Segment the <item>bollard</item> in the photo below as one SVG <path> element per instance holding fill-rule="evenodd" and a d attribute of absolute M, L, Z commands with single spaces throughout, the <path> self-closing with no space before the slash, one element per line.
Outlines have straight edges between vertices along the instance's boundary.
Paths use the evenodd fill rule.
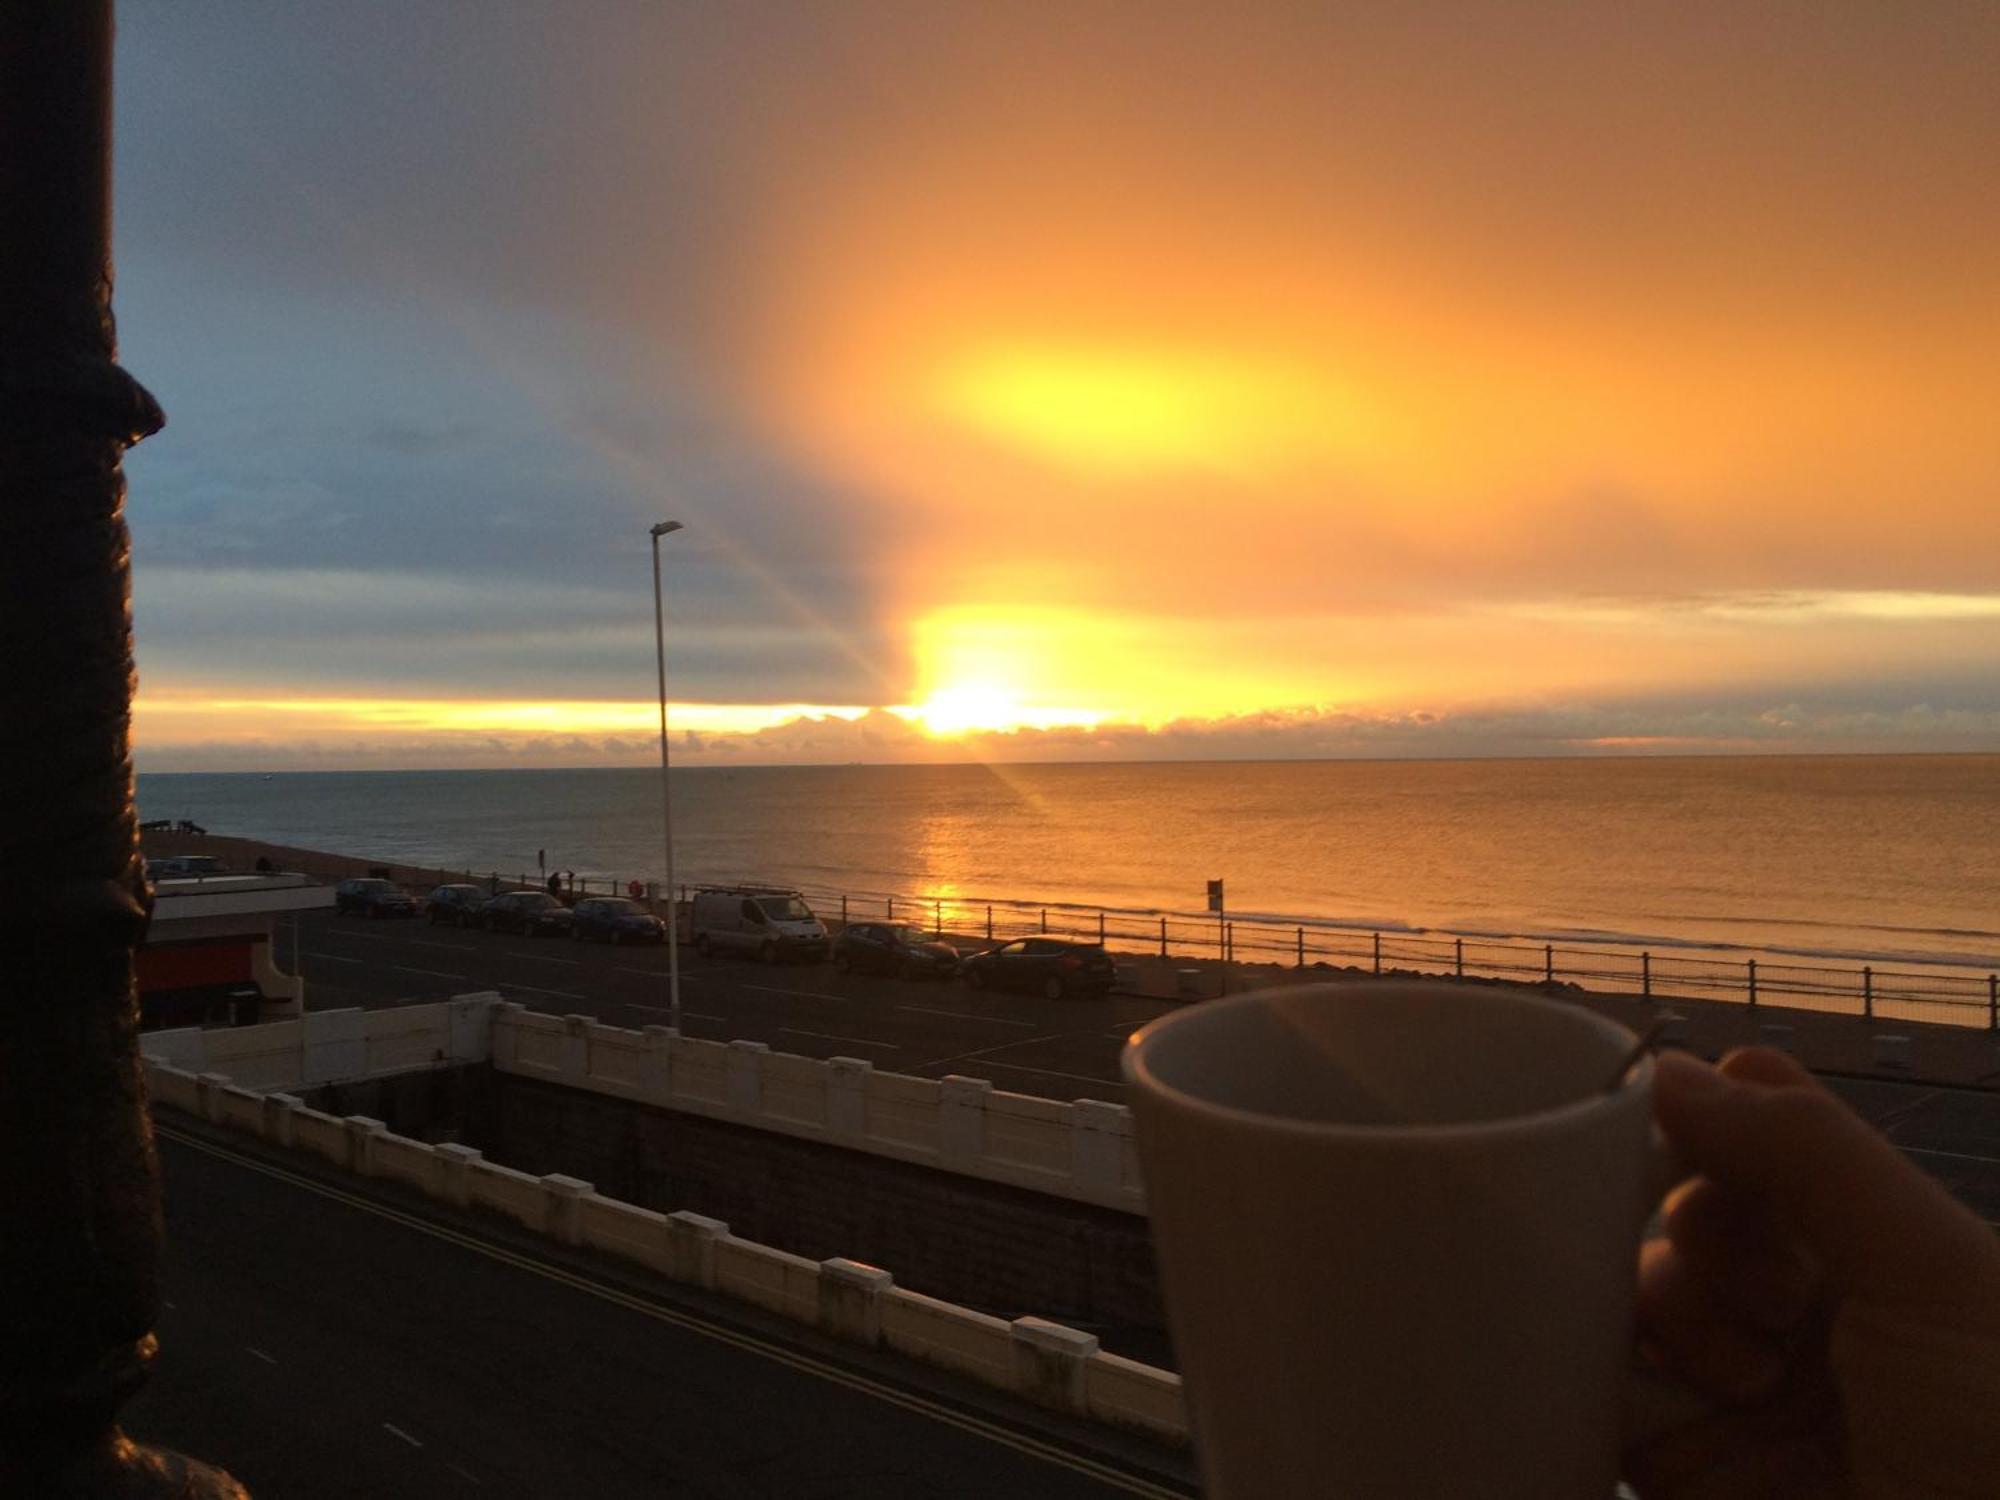
<path fill-rule="evenodd" d="M 1864 965 L 1862 973 L 1863 987 L 1864 1017 L 1871 1020 L 1874 1014 L 1873 995 L 1873 975 L 1872 966 Z"/>
<path fill-rule="evenodd" d="M 1757 964 L 1755 959 L 1746 960 L 1747 968 L 1747 1003 L 1751 1008 L 1755 1008 L 1757 1004 Z"/>

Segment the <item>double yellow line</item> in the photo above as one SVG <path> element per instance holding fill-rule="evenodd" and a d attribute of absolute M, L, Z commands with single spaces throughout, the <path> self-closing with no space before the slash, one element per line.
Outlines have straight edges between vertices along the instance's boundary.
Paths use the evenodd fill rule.
<path fill-rule="evenodd" d="M 1190 1491 L 1163 1486 L 915 1394 L 898 1389 L 785 1346 L 665 1306 L 591 1278 L 227 1148 L 156 1120 L 153 1125 L 157 1136 L 442 1240 L 548 1280 L 567 1285 L 604 1301 L 807 1374 L 1085 1476 L 1114 1489 L 1151 1500 L 1190 1500 Z"/>

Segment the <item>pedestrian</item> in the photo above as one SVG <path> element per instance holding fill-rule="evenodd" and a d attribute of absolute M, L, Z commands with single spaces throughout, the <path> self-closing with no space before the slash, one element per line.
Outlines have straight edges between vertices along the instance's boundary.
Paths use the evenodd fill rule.
<path fill-rule="evenodd" d="M 645 888 L 641 881 L 635 877 L 628 884 L 627 891 L 630 898 L 636 901 L 642 899 L 645 893 Z"/>
<path fill-rule="evenodd" d="M 559 871 L 551 871 L 548 877 L 547 884 L 548 893 L 552 896 L 559 896 L 561 892 L 561 879 Z"/>

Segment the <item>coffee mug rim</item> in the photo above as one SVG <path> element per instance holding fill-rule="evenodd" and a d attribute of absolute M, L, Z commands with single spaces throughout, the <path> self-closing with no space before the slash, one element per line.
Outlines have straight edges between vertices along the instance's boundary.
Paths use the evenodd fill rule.
<path fill-rule="evenodd" d="M 1339 1139 L 1377 1143 L 1431 1143 L 1502 1136 L 1559 1128 L 1640 1095 L 1649 1095 L 1654 1068 L 1652 1054 L 1646 1053 L 1628 1068 L 1616 1088 L 1600 1089 L 1548 1109 L 1487 1120 L 1389 1125 L 1308 1120 L 1217 1103 L 1167 1083 L 1146 1064 L 1143 1054 L 1150 1038 L 1199 1016 L 1213 1015 L 1216 1007 L 1247 1008 L 1305 990 L 1358 990 L 1368 988 L 1419 988 L 1443 991 L 1458 987 L 1441 980 L 1362 980 L 1350 985 L 1332 981 L 1286 986 L 1207 1001 L 1156 1018 L 1130 1035 L 1119 1059 L 1125 1085 L 1182 1111 L 1241 1126 L 1317 1139 Z M 1601 1030 L 1623 1034 L 1635 1045 L 1639 1036 L 1615 1021 L 1579 1007 L 1571 1012 Z M 1547 997 L 1502 993 L 1491 997 L 1503 1003 L 1558 1009 L 1558 1002 Z"/>

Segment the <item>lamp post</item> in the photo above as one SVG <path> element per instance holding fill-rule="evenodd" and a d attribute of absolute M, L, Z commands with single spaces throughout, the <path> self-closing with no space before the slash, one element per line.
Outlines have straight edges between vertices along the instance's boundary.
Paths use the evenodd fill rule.
<path fill-rule="evenodd" d="M 677 1031 L 682 1027 L 678 961 L 678 915 L 675 882 L 669 774 L 670 761 L 664 643 L 664 620 L 659 547 L 661 538 L 684 527 L 680 521 L 663 521 L 650 528 L 656 636 L 660 730 L 660 761 L 666 896 L 666 927 L 668 956 L 670 1025 Z"/>

